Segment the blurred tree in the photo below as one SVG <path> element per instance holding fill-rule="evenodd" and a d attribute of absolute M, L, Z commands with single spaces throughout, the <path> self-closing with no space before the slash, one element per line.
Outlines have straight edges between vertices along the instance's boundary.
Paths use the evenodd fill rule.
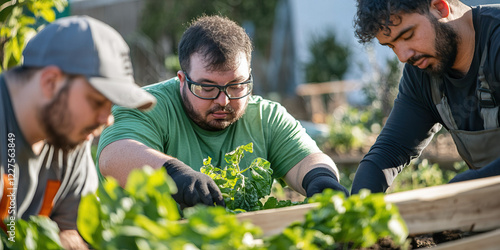
<path fill-rule="evenodd" d="M 14 66 L 18 65 L 21 61 L 22 52 L 27 42 L 32 37 L 47 24 L 55 20 L 57 12 L 63 12 L 67 2 L 66 0 L 14 0 L 10 1 L 5 1 L 0 6 L 0 72 Z"/>
<path fill-rule="evenodd" d="M 334 31 L 329 31 L 323 36 L 314 38 L 309 47 L 309 50 L 311 54 L 311 59 L 305 66 L 306 78 L 306 82 L 310 83 L 319 82 L 324 82 L 338 80 L 342 80 L 344 75 L 347 71 L 350 63 L 350 58 L 351 52 L 348 46 L 340 44 L 337 40 Z"/>
<path fill-rule="evenodd" d="M 218 14 L 228 17 L 241 25 L 246 22 L 251 22 L 255 28 L 253 40 L 254 46 L 260 51 L 264 51 L 267 56 L 269 52 L 268 44 L 271 39 L 275 8 L 278 0 L 257 0 L 253 1 L 233 0 L 224 0 L 204 1 L 194 0 L 174 1 L 152 0 L 146 0 L 141 20 L 141 31 L 154 41 L 158 41 L 162 36 L 166 36 L 171 42 L 171 51 L 176 53 L 178 42 L 184 31 L 193 19 L 203 14 L 211 15 Z"/>

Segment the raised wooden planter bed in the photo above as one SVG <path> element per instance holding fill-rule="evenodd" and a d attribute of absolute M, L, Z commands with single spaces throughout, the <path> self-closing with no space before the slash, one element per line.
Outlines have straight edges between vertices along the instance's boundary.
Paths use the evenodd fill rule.
<path fill-rule="evenodd" d="M 439 245 L 439 249 L 499 249 L 500 245 L 500 176 L 444 185 L 385 195 L 385 200 L 398 206 L 401 215 L 407 224 L 410 234 L 417 234 L 437 232 L 448 230 L 460 230 L 466 232 L 485 232 L 459 240 Z M 249 220 L 255 225 L 261 227 L 265 236 L 277 234 L 294 221 L 303 221 L 306 213 L 317 204 L 306 204 L 290 207 L 265 210 L 241 214 L 237 216 L 240 220 Z"/>

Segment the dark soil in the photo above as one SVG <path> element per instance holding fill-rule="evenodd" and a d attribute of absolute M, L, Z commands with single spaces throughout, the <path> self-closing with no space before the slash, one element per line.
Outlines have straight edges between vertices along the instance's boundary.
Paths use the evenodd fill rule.
<path fill-rule="evenodd" d="M 436 246 L 438 244 L 446 242 L 460 239 L 464 237 L 464 233 L 461 231 L 453 231 L 445 231 L 436 233 L 428 234 L 411 235 L 408 237 L 409 245 L 409 249 L 428 248 Z M 388 238 L 382 238 L 378 243 L 371 247 L 366 249 L 383 250 L 396 250 L 404 249 L 404 247 L 396 246 L 392 240 Z"/>
<path fill-rule="evenodd" d="M 428 234 L 410 235 L 407 240 L 407 243 L 403 244 L 403 246 L 398 246 L 388 237 L 380 239 L 376 244 L 370 247 L 366 248 L 352 248 L 351 244 L 346 245 L 344 244 L 337 245 L 337 249 L 374 250 L 394 250 L 413 249 L 430 248 L 435 246 L 438 244 L 463 238 L 465 236 L 463 232 L 459 231 L 445 231 L 436 233 Z"/>

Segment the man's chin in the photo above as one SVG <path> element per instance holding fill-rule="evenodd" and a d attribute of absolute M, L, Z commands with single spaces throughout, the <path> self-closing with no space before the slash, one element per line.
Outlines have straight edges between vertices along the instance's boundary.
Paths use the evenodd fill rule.
<path fill-rule="evenodd" d="M 57 148 L 61 149 L 65 151 L 69 151 L 74 149 L 84 142 L 84 140 L 83 140 L 79 142 L 71 141 L 70 139 L 66 138 L 61 138 L 59 137 L 58 139 L 48 140 L 47 141 L 49 144 Z"/>
<path fill-rule="evenodd" d="M 235 121 L 221 120 L 214 120 L 207 124 L 208 130 L 213 131 L 220 131 L 225 129 L 231 125 Z"/>
<path fill-rule="evenodd" d="M 442 76 L 446 71 L 443 65 L 437 65 L 431 64 L 433 65 L 429 65 L 426 69 L 425 67 L 424 71 L 433 76 L 438 77 Z"/>

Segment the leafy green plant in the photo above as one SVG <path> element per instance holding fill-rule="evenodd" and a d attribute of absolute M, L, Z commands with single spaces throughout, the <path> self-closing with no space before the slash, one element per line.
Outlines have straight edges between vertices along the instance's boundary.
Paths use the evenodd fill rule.
<path fill-rule="evenodd" d="M 258 241 L 254 239 L 261 234 L 261 229 L 247 222 L 241 222 L 234 216 L 221 207 L 208 207 L 200 205 L 184 210 L 185 220 L 179 220 L 180 216 L 178 209 L 170 194 L 176 191 L 174 183 L 167 175 L 163 168 L 155 171 L 147 167 L 142 170 L 134 170 L 130 175 L 125 189 L 120 188 L 115 180 L 111 178 L 98 189 L 97 194 L 92 194 L 83 198 L 80 204 L 78 220 L 78 228 L 83 238 L 95 249 L 334 249 L 341 243 L 348 243 L 356 247 L 366 247 L 372 245 L 379 238 L 389 236 L 397 243 L 402 243 L 406 238 L 408 231 L 395 206 L 385 203 L 383 194 L 371 194 L 366 190 L 345 199 L 343 193 L 328 190 L 311 198 L 310 202 L 318 203 L 318 207 L 307 213 L 304 222 L 291 224 L 281 234 Z M 271 198 L 275 202 L 279 202 Z"/>
<path fill-rule="evenodd" d="M 279 201 L 274 197 L 269 197 L 264 205 L 260 200 L 270 195 L 273 184 L 272 171 L 270 167 L 270 162 L 260 157 L 255 159 L 248 167 L 241 169 L 239 165 L 241 160 L 244 156 L 244 152 L 253 153 L 253 143 L 237 147 L 234 151 L 225 154 L 226 168 L 216 167 L 211 164 L 211 158 L 204 159 L 204 166 L 201 167 L 201 172 L 211 177 L 218 186 L 222 193 L 228 210 L 236 213 L 241 212 L 252 211 L 264 209 L 281 207 L 299 204 L 299 202 L 285 201 Z M 247 175 L 243 174 L 248 171 Z"/>
<path fill-rule="evenodd" d="M 20 0 L 16 1 L 5 1 L 0 7 L 0 72 L 11 67 L 19 64 L 21 60 L 22 52 L 28 40 L 47 24 L 55 20 L 56 16 L 56 10 L 62 12 L 67 4 L 67 0 Z"/>
<path fill-rule="evenodd" d="M 134 170 L 129 176 L 126 187 L 122 189 L 114 179 L 110 178 L 100 186 L 96 194 L 92 194 L 82 198 L 79 209 L 78 228 L 83 238 L 95 249 L 246 249 L 252 247 L 254 236 L 260 234 L 260 229 L 246 222 L 242 223 L 238 221 L 234 215 L 226 213 L 225 209 L 221 207 L 199 207 L 184 209 L 185 220 L 180 220 L 180 215 L 177 205 L 170 194 L 176 191 L 175 183 L 168 176 L 163 168 L 154 171 L 150 166 L 140 170 Z"/>
<path fill-rule="evenodd" d="M 318 207 L 311 210 L 305 215 L 305 222 L 294 222 L 289 226 L 280 234 L 267 239 L 265 243 L 268 249 L 341 249 L 341 244 L 350 244 L 353 248 L 362 247 L 369 247 L 375 244 L 378 239 L 385 237 L 391 237 L 396 244 L 403 244 L 408 236 L 408 230 L 396 206 L 385 202 L 383 194 L 372 194 L 367 190 L 362 190 L 358 195 L 353 195 L 346 199 L 343 193 L 329 189 L 320 194 L 316 194 L 308 201 L 314 203 L 318 203 Z"/>
<path fill-rule="evenodd" d="M 14 232 L 16 233 L 7 235 L 3 230 L 0 230 L 0 238 L 3 244 L 3 248 L 1 243 L 0 245 L 0 249 L 21 249 L 19 250 L 30 249 L 63 249 L 59 236 L 59 229 L 56 223 L 46 216 L 31 216 L 30 220 L 26 221 L 21 219 L 15 221 Z M 4 224 L 8 225 L 8 220 L 6 220 Z"/>

